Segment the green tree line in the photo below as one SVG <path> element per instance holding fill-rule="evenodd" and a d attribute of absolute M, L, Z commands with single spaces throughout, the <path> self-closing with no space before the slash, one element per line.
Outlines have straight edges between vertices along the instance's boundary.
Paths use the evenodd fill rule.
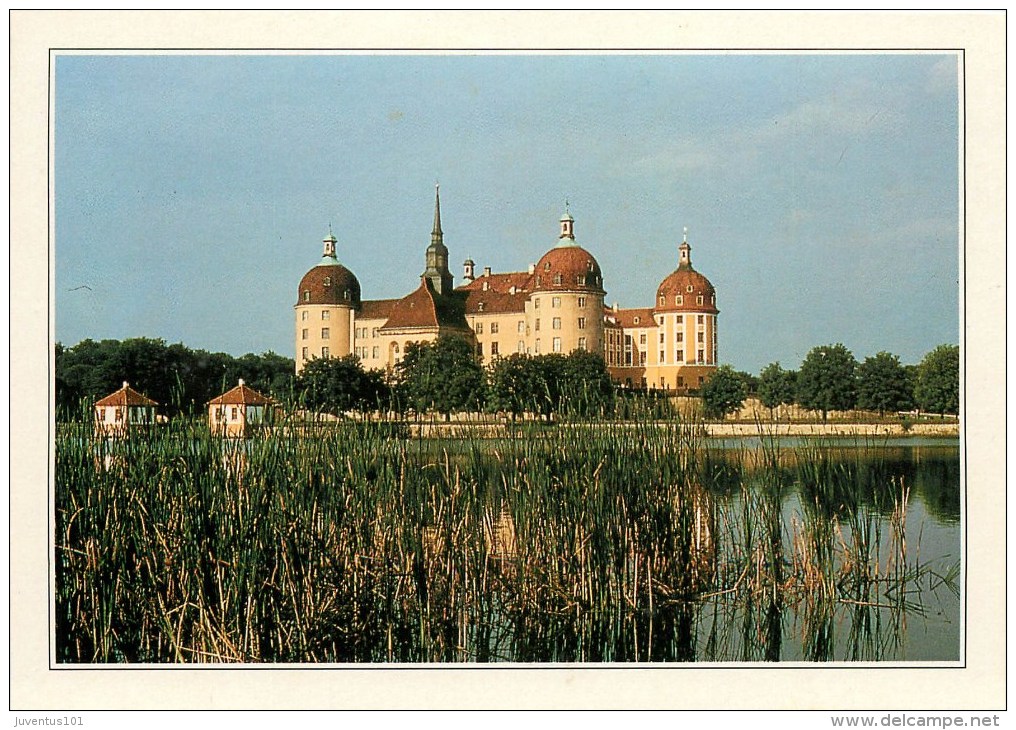
<path fill-rule="evenodd" d="M 772 412 L 781 405 L 795 405 L 820 413 L 825 421 L 829 412 L 858 409 L 886 414 L 913 410 L 935 414 L 959 414 L 959 346 L 942 344 L 926 354 L 919 365 L 902 365 L 898 356 L 885 352 L 880 352 L 859 362 L 843 344 L 815 346 L 807 355 L 798 370 L 786 370 L 777 362 L 766 365 L 757 377 L 722 365 L 700 391 L 707 416 L 721 417 L 739 409 L 749 395 L 757 396 L 762 405 Z"/>

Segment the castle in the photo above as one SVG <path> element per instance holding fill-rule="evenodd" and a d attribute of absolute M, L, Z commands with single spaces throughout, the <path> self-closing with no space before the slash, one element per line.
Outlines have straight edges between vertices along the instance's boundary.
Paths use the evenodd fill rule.
<path fill-rule="evenodd" d="M 601 353 L 612 377 L 622 386 L 661 389 L 684 395 L 699 388 L 717 367 L 716 292 L 707 278 L 693 269 L 686 235 L 679 247 L 678 267 L 659 284 L 652 307 L 630 309 L 606 307 L 603 274 L 594 256 L 576 242 L 573 217 L 567 212 L 561 217 L 558 243 L 525 271 L 493 273 L 488 266 L 478 276 L 471 258 L 464 262 L 463 283 L 455 288 L 448 266 L 449 252 L 443 241 L 439 192 L 436 188 L 433 226 L 419 287 L 400 299 L 362 300 L 358 278 L 337 260 L 335 237 L 329 232 L 321 259 L 300 281 L 295 309 L 296 373 L 311 359 L 356 355 L 367 369 L 390 369 L 400 361 L 409 342 L 428 342 L 448 333 L 469 338 L 484 362 L 514 353 L 530 354 L 567 353 L 577 349 Z"/>

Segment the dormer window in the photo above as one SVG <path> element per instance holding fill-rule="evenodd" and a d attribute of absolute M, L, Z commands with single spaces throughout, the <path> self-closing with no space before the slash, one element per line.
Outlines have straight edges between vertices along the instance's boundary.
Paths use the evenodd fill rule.
<path fill-rule="evenodd" d="M 679 306 L 683 305 L 683 295 L 676 295 L 675 298 L 675 305 Z"/>
<path fill-rule="evenodd" d="M 694 291 L 694 289 L 693 285 L 688 285 L 686 290 L 689 294 L 690 293 Z"/>
<path fill-rule="evenodd" d="M 586 277 L 583 275 L 578 275 L 576 278 L 576 283 L 580 286 L 584 286 L 586 283 Z"/>
<path fill-rule="evenodd" d="M 304 301 L 309 303 L 310 299 L 310 291 L 305 289 L 304 294 Z"/>
<path fill-rule="evenodd" d="M 587 262 L 587 267 L 589 272 L 593 272 L 594 268 L 594 264 L 592 260 L 591 260 Z"/>
<path fill-rule="evenodd" d="M 478 310 L 479 312 L 483 312 L 485 307 L 485 303 L 483 302 L 479 302 L 478 305 Z"/>
<path fill-rule="evenodd" d="M 551 267 L 551 265 L 549 261 L 545 263 L 544 270 L 546 271 L 550 271 Z"/>
<path fill-rule="evenodd" d="M 554 277 L 554 285 L 561 285 L 562 283 L 562 275 L 557 273 Z"/>
<path fill-rule="evenodd" d="M 323 284 L 326 287 L 330 287 L 332 282 L 331 277 L 325 277 Z"/>
<path fill-rule="evenodd" d="M 489 282 L 485 281 L 483 281 L 482 286 L 482 290 L 484 291 L 488 291 L 489 289 Z"/>
<path fill-rule="evenodd" d="M 344 290 L 343 296 L 346 301 L 350 300 L 350 292 L 347 288 L 347 290 Z"/>
<path fill-rule="evenodd" d="M 635 316 L 633 322 L 634 320 L 634 324 L 638 325 L 640 321 L 640 317 L 639 316 Z"/>
<path fill-rule="evenodd" d="M 665 304 L 665 296 L 660 294 L 659 301 L 660 306 L 666 305 Z"/>
<path fill-rule="evenodd" d="M 538 288 L 541 284 L 541 278 L 540 276 L 536 276 L 536 281 L 535 283 Z"/>
<path fill-rule="evenodd" d="M 704 297 L 700 295 L 700 296 L 697 297 L 697 303 L 698 305 L 702 305 L 704 302 Z"/>

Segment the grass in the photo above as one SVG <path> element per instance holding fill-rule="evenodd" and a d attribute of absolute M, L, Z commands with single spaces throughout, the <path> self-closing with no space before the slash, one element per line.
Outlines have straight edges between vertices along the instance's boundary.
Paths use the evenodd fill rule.
<path fill-rule="evenodd" d="M 513 423 L 492 440 L 487 433 L 450 442 L 410 437 L 400 424 L 364 422 L 305 432 L 294 422 L 241 442 L 211 438 L 202 422 L 180 422 L 120 441 L 96 441 L 86 427 L 64 429 L 58 438 L 56 472 L 57 658 L 63 662 L 399 662 L 779 660 L 795 627 L 803 656 L 817 661 L 836 657 L 836 623 L 848 616 L 849 658 L 891 657 L 922 586 L 954 590 L 958 570 L 916 563 L 905 520 L 908 486 L 867 461 L 850 463 L 816 447 L 785 451 L 774 438 L 762 438 L 762 448 L 717 460 L 700 438 L 700 424 L 646 420 L 579 428 Z"/>

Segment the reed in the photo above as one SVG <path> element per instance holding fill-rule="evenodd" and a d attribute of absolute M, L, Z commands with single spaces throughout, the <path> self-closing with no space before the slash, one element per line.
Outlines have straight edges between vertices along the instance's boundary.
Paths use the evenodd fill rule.
<path fill-rule="evenodd" d="M 898 615 L 911 609 L 908 599 L 921 577 L 955 585 L 952 574 L 923 571 L 907 538 L 907 489 L 891 480 L 870 495 L 871 476 L 817 448 L 789 452 L 763 434 L 761 449 L 742 452 L 719 468 L 696 423 L 645 417 L 621 422 L 572 421 L 551 427 L 523 419 L 496 434 L 466 427 L 455 442 L 411 436 L 408 422 L 377 416 L 325 426 L 287 419 L 243 442 L 213 438 L 202 421 L 184 420 L 121 440 L 100 441 L 82 424 L 61 428 L 56 450 L 56 558 L 57 660 L 64 662 L 410 662 L 780 660 L 788 615 L 802 623 L 804 655 L 815 660 L 833 658 L 835 622 L 849 606 L 855 656 L 872 653 L 872 612 L 885 603 Z M 888 536 L 882 534 L 882 509 L 891 509 Z"/>

